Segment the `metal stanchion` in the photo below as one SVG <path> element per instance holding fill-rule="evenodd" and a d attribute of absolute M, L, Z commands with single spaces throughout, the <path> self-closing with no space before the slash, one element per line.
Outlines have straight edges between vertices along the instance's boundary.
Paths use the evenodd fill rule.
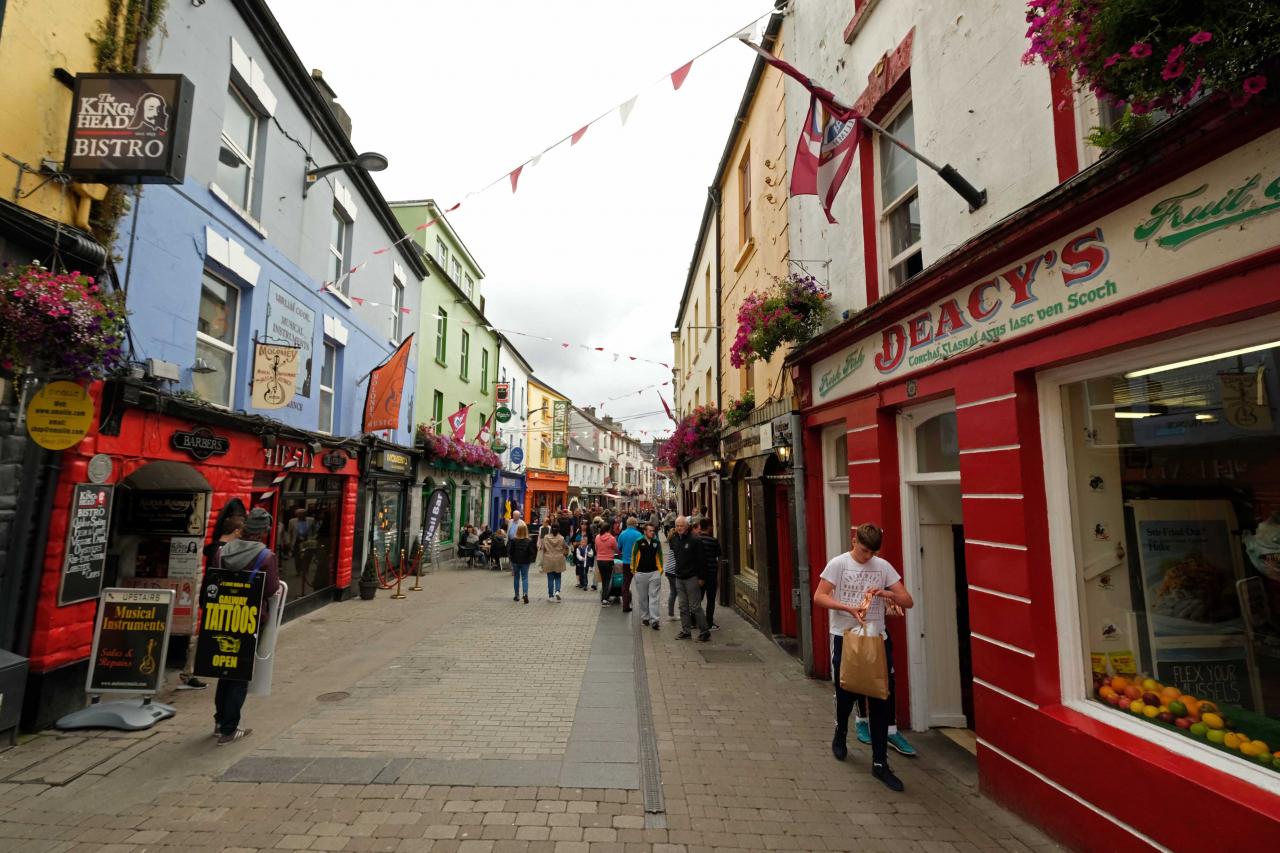
<path fill-rule="evenodd" d="M 418 557 L 415 563 L 415 584 L 410 589 L 410 591 L 422 591 L 423 589 L 421 582 L 421 548 L 419 545 L 418 553 Z"/>
<path fill-rule="evenodd" d="M 401 590 L 401 585 L 403 577 L 404 561 L 404 552 L 402 548 L 401 555 L 401 561 L 396 574 L 396 591 L 390 598 L 394 600 L 404 599 L 408 597 Z M 390 566 L 390 552 L 388 548 L 387 555 L 387 562 Z"/>

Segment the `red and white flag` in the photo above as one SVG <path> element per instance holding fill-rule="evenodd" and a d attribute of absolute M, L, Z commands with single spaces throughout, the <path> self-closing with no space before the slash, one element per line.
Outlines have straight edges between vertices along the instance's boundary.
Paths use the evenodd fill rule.
<path fill-rule="evenodd" d="M 811 94 L 810 108 L 796 148 L 790 188 L 790 196 L 818 195 L 829 223 L 837 222 L 831 213 L 834 200 L 852 167 L 853 158 L 861 137 L 861 114 L 854 109 L 840 104 L 829 90 L 822 88 L 801 71 L 748 40 L 740 39 L 743 43 L 755 50 L 766 62 L 801 83 Z"/>
<path fill-rule="evenodd" d="M 493 419 L 492 415 L 489 419 L 483 420 L 479 431 L 476 438 L 477 443 L 487 446 L 490 440 L 490 433 Z"/>
<path fill-rule="evenodd" d="M 679 423 L 669 406 L 660 392 L 657 392 L 668 417 L 672 420 L 673 423 Z"/>
<path fill-rule="evenodd" d="M 465 430 L 468 413 L 470 405 L 466 405 L 454 413 L 448 416 L 447 420 L 452 432 L 454 440 L 465 441 Z"/>

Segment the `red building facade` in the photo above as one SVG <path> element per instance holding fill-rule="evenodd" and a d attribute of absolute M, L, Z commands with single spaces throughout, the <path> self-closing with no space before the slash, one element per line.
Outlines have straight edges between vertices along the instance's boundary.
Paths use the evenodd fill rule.
<path fill-rule="evenodd" d="M 1263 540 L 1280 518 L 1280 389 L 1275 380 L 1280 341 L 1280 136 L 1275 114 L 1231 117 L 1206 111 L 1171 122 L 1136 148 L 1112 155 L 930 266 L 920 276 L 791 356 L 803 410 L 810 596 L 825 558 L 848 547 L 848 527 L 870 520 L 886 529 L 884 556 L 901 569 L 918 607 L 889 626 L 895 640 L 899 725 L 972 728 L 983 789 L 1080 849 L 1186 849 L 1203 843 L 1230 850 L 1280 836 L 1280 767 L 1160 717 L 1184 697 L 1213 702 L 1224 726 L 1280 752 L 1280 622 L 1280 573 Z M 1150 715 L 1123 710 L 1103 689 L 1117 676 L 1130 687 L 1148 678 L 1171 691 Z M 812 638 L 819 674 L 829 676 L 827 613 L 815 607 Z M 1213 712 L 1193 709 L 1182 716 L 1213 722 Z"/>

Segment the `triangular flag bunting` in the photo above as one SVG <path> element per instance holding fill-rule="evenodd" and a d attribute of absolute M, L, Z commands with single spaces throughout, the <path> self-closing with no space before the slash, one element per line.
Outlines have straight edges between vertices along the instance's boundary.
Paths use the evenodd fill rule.
<path fill-rule="evenodd" d="M 576 145 L 585 135 L 588 129 L 589 125 L 585 125 L 573 133 L 570 139 L 571 146 Z"/>
<path fill-rule="evenodd" d="M 446 213 L 455 211 L 461 207 L 461 202 L 457 202 L 447 209 Z"/>
<path fill-rule="evenodd" d="M 678 91 L 685 81 L 692 67 L 693 60 L 691 60 L 671 73 L 670 78 L 674 89 Z"/>
<path fill-rule="evenodd" d="M 519 178 L 524 166 L 520 165 L 509 174 L 509 177 L 512 193 L 516 193 Z"/>
<path fill-rule="evenodd" d="M 619 113 L 622 125 L 625 126 L 635 106 L 639 96 L 637 95 L 632 97 L 619 106 Z"/>

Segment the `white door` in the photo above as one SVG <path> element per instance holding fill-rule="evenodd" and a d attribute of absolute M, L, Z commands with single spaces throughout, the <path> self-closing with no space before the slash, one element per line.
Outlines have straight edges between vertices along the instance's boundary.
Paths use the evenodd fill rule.
<path fill-rule="evenodd" d="M 955 550 L 953 524 L 960 524 L 960 488 L 955 484 L 917 486 L 919 557 L 922 590 L 924 649 L 927 662 L 927 726 L 932 727 L 967 727 L 963 710 L 960 655 L 958 644 Z"/>

